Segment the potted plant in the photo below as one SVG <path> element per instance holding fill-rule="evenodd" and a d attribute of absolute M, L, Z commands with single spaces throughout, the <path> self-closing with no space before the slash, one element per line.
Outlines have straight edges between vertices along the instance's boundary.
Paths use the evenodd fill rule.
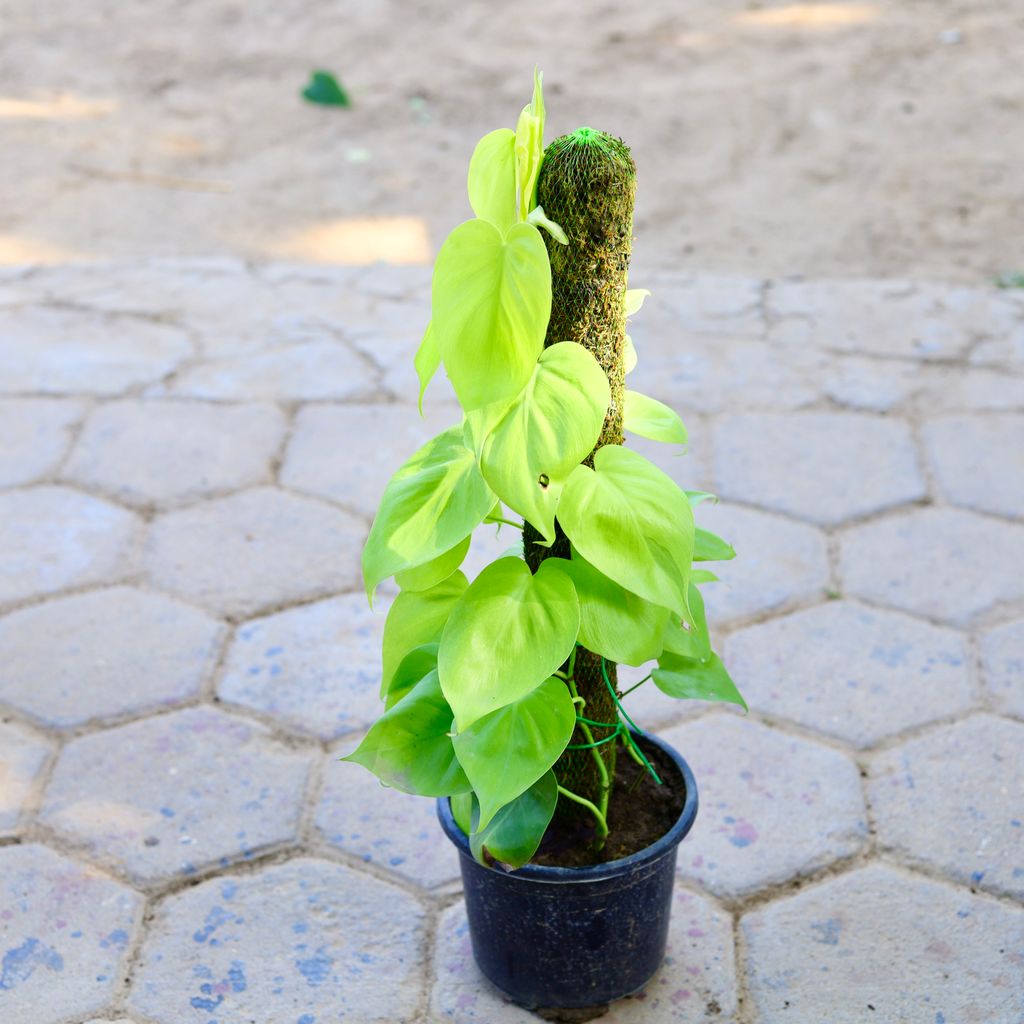
<path fill-rule="evenodd" d="M 475 217 L 454 229 L 438 253 L 432 283 L 432 318 L 415 358 L 421 394 L 442 363 L 463 410 L 463 419 L 423 446 L 396 472 L 386 489 L 361 559 L 368 596 L 390 576 L 400 588 L 385 622 L 382 658 L 383 714 L 348 759 L 364 765 L 389 787 L 437 799 L 442 826 L 459 850 L 474 952 L 482 971 L 514 1000 L 533 1009 L 592 1011 L 645 985 L 663 958 L 677 845 L 694 822 L 697 785 L 680 755 L 638 729 L 622 707 L 615 665 L 657 662 L 648 678 L 669 696 L 744 703 L 710 644 L 699 586 L 716 578 L 698 564 L 734 556 L 728 543 L 695 526 L 692 508 L 710 495 L 683 491 L 665 473 L 622 443 L 624 430 L 678 446 L 688 440 L 682 421 L 669 407 L 624 386 L 637 358 L 625 327 L 648 293 L 627 288 L 635 182 L 635 165 L 623 142 L 586 127 L 543 147 L 544 110 L 540 76 L 535 73 L 534 95 L 514 130 L 498 129 L 480 140 L 469 164 L 468 193 Z M 521 531 L 511 548 L 470 582 L 460 569 L 474 530 L 489 524 Z"/>

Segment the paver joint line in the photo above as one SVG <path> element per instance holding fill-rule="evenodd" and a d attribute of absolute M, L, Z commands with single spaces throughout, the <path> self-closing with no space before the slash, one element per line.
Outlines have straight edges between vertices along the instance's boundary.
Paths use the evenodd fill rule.
<path fill-rule="evenodd" d="M 57 894 L 78 878 L 74 907 L 93 946 L 82 953 L 41 899 L 14 998 L 38 1003 L 37 985 L 58 977 L 49 1024 L 203 1024 L 215 1011 L 233 1024 L 285 997 L 301 1022 L 338 1010 L 342 978 L 361 993 L 345 1019 L 380 1019 L 364 982 L 401 959 L 395 994 L 406 1020 L 511 1024 L 529 1019 L 480 983 L 467 949 L 455 858 L 434 827 L 430 805 L 372 788 L 337 762 L 375 715 L 380 615 L 369 616 L 359 588 L 358 553 L 382 486 L 406 453 L 457 416 L 444 380 L 433 383 L 420 420 L 411 360 L 430 310 L 423 276 L 376 267 L 353 270 L 158 260 L 141 265 L 41 267 L 0 275 L 0 305 L 9 316 L 0 340 L 0 550 L 16 553 L 0 587 L 0 765 L 10 781 L 0 799 L 0 877 L 23 887 L 35 848 Z M 641 360 L 630 385 L 693 410 L 703 450 L 662 466 L 679 481 L 724 493 L 705 522 L 734 541 L 740 555 L 707 600 L 732 671 L 745 677 L 753 714 L 663 705 L 656 691 L 637 691 L 635 713 L 678 742 L 697 769 L 703 812 L 681 852 L 670 960 L 642 1003 L 627 999 L 607 1020 L 673 1022 L 703 1003 L 713 1019 L 772 1024 L 783 987 L 794 1012 L 820 1012 L 808 963 L 843 972 L 834 950 L 868 958 L 859 929 L 878 891 L 888 891 L 922 935 L 953 914 L 983 957 L 990 925 L 1024 941 L 1023 799 L 1007 776 L 1024 728 L 1024 584 L 1010 554 L 1024 551 L 1024 302 L 1002 293 L 908 281 L 795 281 L 664 273 L 648 281 L 654 293 L 631 329 Z M 354 905 L 377 931 L 348 942 L 338 924 Z M 896 1015 L 899 981 L 879 966 L 876 985 Z M 466 560 L 470 573 L 499 541 L 483 537 Z M 787 922 L 790 943 L 765 942 L 770 922 Z"/>

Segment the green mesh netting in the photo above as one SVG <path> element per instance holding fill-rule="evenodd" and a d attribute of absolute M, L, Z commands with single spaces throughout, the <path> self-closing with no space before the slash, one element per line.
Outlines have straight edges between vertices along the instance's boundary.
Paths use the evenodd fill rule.
<path fill-rule="evenodd" d="M 537 201 L 548 217 L 562 227 L 570 243 L 564 246 L 545 234 L 552 274 L 552 306 L 545 346 L 569 340 L 583 345 L 597 357 L 609 380 L 612 398 L 597 448 L 607 444 L 621 444 L 624 382 L 623 351 L 625 332 L 624 299 L 631 248 L 636 167 L 624 142 L 590 128 L 582 128 L 555 140 L 546 148 L 538 182 Z M 619 719 L 615 703 L 603 678 L 600 655 L 579 648 L 574 673 L 579 694 L 586 700 L 584 716 L 594 721 L 614 723 Z M 596 803 L 600 796 L 600 776 L 591 750 L 566 750 L 554 768 L 561 784 Z M 556 543 L 548 549 L 534 543 L 541 537 L 528 523 L 524 532 L 526 558 L 534 573 L 546 556 L 570 557 L 568 541 L 556 522 Z M 613 777 L 617 743 L 609 742 L 597 747 Z M 592 728 L 595 742 L 612 733 L 612 729 Z M 584 744 L 587 740 L 578 727 L 570 743 Z M 616 682 L 615 665 L 607 666 L 612 685 Z M 558 802 L 569 813 L 576 813 L 567 800 Z"/>

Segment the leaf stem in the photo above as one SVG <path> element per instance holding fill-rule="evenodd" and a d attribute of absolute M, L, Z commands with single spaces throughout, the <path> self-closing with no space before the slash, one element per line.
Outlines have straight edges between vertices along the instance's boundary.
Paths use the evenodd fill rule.
<path fill-rule="evenodd" d="M 558 784 L 557 789 L 560 794 L 573 801 L 587 808 L 593 815 L 596 821 L 599 835 L 602 840 L 606 838 L 608 834 L 608 828 L 605 815 L 590 801 L 574 793 L 562 786 Z"/>
<path fill-rule="evenodd" d="M 515 521 L 499 516 L 489 516 L 485 519 L 487 523 L 502 524 L 510 526 L 520 530 L 524 529 L 524 523 Z"/>
<path fill-rule="evenodd" d="M 621 694 L 620 697 L 623 698 L 638 688 L 653 677 L 649 672 L 648 675 L 643 678 Z"/>

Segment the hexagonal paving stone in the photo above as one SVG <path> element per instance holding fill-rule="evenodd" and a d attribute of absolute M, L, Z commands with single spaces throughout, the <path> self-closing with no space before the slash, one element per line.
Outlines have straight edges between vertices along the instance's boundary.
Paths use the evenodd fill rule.
<path fill-rule="evenodd" d="M 178 328 L 132 317 L 112 316 L 77 310 L 61 310 L 36 307 L 12 311 L 6 315 L 0 342 L 0 393 L 31 392 L 49 394 L 77 394 L 116 395 L 131 387 L 161 379 L 192 354 L 192 348 L 184 332 Z"/>
<path fill-rule="evenodd" d="M 396 872 L 425 887 L 437 886 L 459 877 L 458 855 L 441 831 L 437 820 L 434 800 L 413 796 L 382 786 L 361 766 L 329 759 L 324 768 L 324 783 L 315 818 L 316 826 L 329 843 L 380 867 Z M 344 753 L 356 745 L 349 742 Z"/>
<path fill-rule="evenodd" d="M 674 892 L 665 964 L 640 995 L 615 1002 L 601 1020 L 613 1024 L 677 1024 L 694 1021 L 731 1021 L 737 1006 L 731 919 L 705 898 L 677 886 Z M 537 1016 L 509 1002 L 483 976 L 474 962 L 464 906 L 461 901 L 447 910 L 440 922 L 434 973 L 436 980 L 431 1003 L 433 1019 L 461 1024 L 529 1024 L 538 1020 Z"/>
<path fill-rule="evenodd" d="M 904 422 L 850 413 L 804 413 L 791 415 L 777 414 L 731 416 L 720 420 L 714 427 L 714 487 L 723 497 L 746 501 L 777 511 L 828 525 L 924 497 L 925 487 L 909 427 Z"/>
<path fill-rule="evenodd" d="M 282 749 L 262 728 L 208 708 L 192 708 L 75 739 L 63 751 L 47 790 L 40 816 L 48 825 L 86 845 L 93 855 L 118 863 L 131 877 L 147 882 L 181 873 L 187 874 L 293 840 L 297 833 L 310 756 Z"/>
<path fill-rule="evenodd" d="M 0 400 L 0 438 L 4 439 L 0 453 L 0 486 L 5 487 L 28 483 L 54 470 L 67 450 L 74 426 L 84 415 L 86 404 L 80 400 L 27 398 Z"/>
<path fill-rule="evenodd" d="M 56 592 L 64 588 L 117 581 L 129 571 L 141 524 L 134 514 L 103 501 L 60 487 L 39 487 L 0 494 L 0 551 L 4 552 L 4 570 L 0 577 L 0 606 L 29 598 Z"/>
<path fill-rule="evenodd" d="M 1017 1020 L 1024 995 L 1024 913 L 971 893 L 875 864 L 772 903 L 743 917 L 741 927 L 747 946 L 748 987 L 757 1024 L 794 1024 L 798 1021 L 861 1024 L 869 1021 L 932 1024 L 992 1024 Z"/>
<path fill-rule="evenodd" d="M 840 569 L 845 591 L 880 603 L 961 625 L 1001 602 L 1024 600 L 1024 575 L 1019 571 L 1020 557 L 1024 552 L 1024 526 L 1001 522 L 956 509 L 928 507 L 853 528 L 840 538 Z"/>
<path fill-rule="evenodd" d="M 717 533 L 732 543 L 737 552 L 736 560 L 710 565 L 721 581 L 703 588 L 709 619 L 713 627 L 823 596 L 829 580 L 825 538 L 816 528 L 767 513 L 725 504 L 713 505 L 706 501 L 696 511 L 697 524 Z"/>
<path fill-rule="evenodd" d="M 982 637 L 980 643 L 985 681 L 997 709 L 1024 717 L 1024 619 L 994 629 Z"/>
<path fill-rule="evenodd" d="M 260 710 L 304 731 L 329 740 L 367 726 L 384 710 L 380 699 L 382 631 L 391 599 L 380 596 L 371 611 L 363 592 L 295 608 L 238 627 L 217 692 L 225 700 Z"/>
<path fill-rule="evenodd" d="M 168 898 L 158 910 L 133 980 L 127 1007 L 161 1024 L 247 1024 L 251 1021 L 311 1024 L 343 1020 L 348 1024 L 386 1024 L 413 1019 L 423 990 L 424 910 L 412 896 L 392 886 L 345 867 L 314 859 L 299 859 L 252 874 L 214 879 Z"/>
<path fill-rule="evenodd" d="M 272 607 L 359 587 L 359 552 L 366 530 L 364 524 L 347 513 L 316 501 L 268 488 L 258 488 L 225 498 L 209 501 L 156 518 L 143 557 L 150 583 L 236 617 L 255 614 Z"/>
<path fill-rule="evenodd" d="M 670 729 L 663 737 L 687 759 L 697 780 L 700 808 L 695 828 L 679 849 L 679 871 L 722 896 L 735 898 L 803 876 L 839 858 L 855 854 L 866 842 L 867 830 L 859 773 L 855 765 L 841 753 L 728 714 L 717 714 Z"/>
<path fill-rule="evenodd" d="M 870 765 L 869 799 L 875 815 L 880 846 L 897 851 L 901 857 L 939 869 L 959 881 L 1000 894 L 1024 898 L 1024 724 L 980 714 L 877 755 Z"/>
<path fill-rule="evenodd" d="M 770 330 L 770 338 L 778 346 L 823 348 L 843 352 L 876 354 L 890 358 L 897 356 L 926 360 L 950 358 L 965 354 L 972 343 L 986 337 L 1011 332 L 1020 324 L 1021 312 L 1013 297 L 992 289 L 966 288 L 893 280 L 817 280 L 773 282 L 767 296 L 768 310 L 779 318 Z"/>
<path fill-rule="evenodd" d="M 73 1014 L 93 1013 L 102 1010 L 118 989 L 125 963 L 126 953 L 142 915 L 143 897 L 98 871 L 64 857 L 43 846 L 32 844 L 0 848 L 0 947 L 4 951 L 0 965 L 0 1011 L 6 1023 L 52 1024 Z"/>
<path fill-rule="evenodd" d="M 421 445 L 458 421 L 459 412 L 448 407 L 428 407 L 425 418 L 420 417 L 414 405 L 369 404 L 344 406 L 322 405 L 304 407 L 299 413 L 280 473 L 281 484 L 335 500 L 360 513 L 371 516 L 375 513 L 389 478 Z"/>
<path fill-rule="evenodd" d="M 12 724 L 0 723 L 0 837 L 16 833 L 23 813 L 24 806 L 30 795 L 40 772 L 52 751 L 49 744 Z"/>
<path fill-rule="evenodd" d="M 958 634 L 894 612 L 879 611 L 851 602 L 837 601 L 739 631 L 727 640 L 727 664 L 751 707 L 839 737 L 863 748 L 888 735 L 970 707 L 973 699 L 973 679 L 965 640 Z"/>
<path fill-rule="evenodd" d="M 975 415 L 943 417 L 926 423 L 922 432 L 940 488 L 952 503 L 979 510 L 1015 517 L 1024 516 L 1024 415 Z"/>
<path fill-rule="evenodd" d="M 103 405 L 89 418 L 63 472 L 64 478 L 105 491 L 123 503 L 135 505 L 178 503 L 271 480 L 271 460 L 278 450 L 285 427 L 285 417 L 278 407 L 267 404 L 226 405 L 186 401 L 178 402 L 149 399 L 114 402 Z"/>
<path fill-rule="evenodd" d="M 67 727 L 97 718 L 173 704 L 197 694 L 218 653 L 224 627 L 200 611 L 167 597 L 124 586 L 62 598 L 17 611 L 0 619 L 0 648 L 5 652 L 0 667 L 0 699 L 51 726 Z"/>
<path fill-rule="evenodd" d="M 178 375 L 169 389 L 173 394 L 202 399 L 303 401 L 372 399 L 378 390 L 375 380 L 376 373 L 368 361 L 340 342 L 319 340 L 202 362 Z"/>

